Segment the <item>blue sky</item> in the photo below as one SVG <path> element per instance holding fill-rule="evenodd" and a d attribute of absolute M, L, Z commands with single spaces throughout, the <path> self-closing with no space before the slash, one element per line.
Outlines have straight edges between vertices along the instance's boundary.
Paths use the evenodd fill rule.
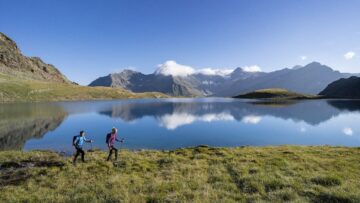
<path fill-rule="evenodd" d="M 89 0 L 85 1 L 61 0 L 0 0 L 0 30 L 16 41 L 25 55 L 41 57 L 45 62 L 53 64 L 72 80 L 85 85 L 98 77 L 130 67 L 146 73 L 153 73 L 158 65 L 170 60 L 198 69 L 203 68 L 231 68 L 257 65 L 264 71 L 270 71 L 296 65 L 303 65 L 312 61 L 318 61 L 345 72 L 360 72 L 360 0 L 354 0 L 245 0 L 147 0 L 111 1 Z"/>

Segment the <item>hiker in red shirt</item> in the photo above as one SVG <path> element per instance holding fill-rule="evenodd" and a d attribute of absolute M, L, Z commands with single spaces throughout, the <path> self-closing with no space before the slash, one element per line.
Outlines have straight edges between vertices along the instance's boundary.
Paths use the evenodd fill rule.
<path fill-rule="evenodd" d="M 118 131 L 116 128 L 112 128 L 112 132 L 107 134 L 106 141 L 107 144 L 109 149 L 109 154 L 107 160 L 108 161 L 110 160 L 112 155 L 113 151 L 115 152 L 115 160 L 117 160 L 118 156 L 118 149 L 113 145 L 115 145 L 115 141 L 120 142 L 122 143 L 124 139 L 118 139 L 116 138 L 117 134 L 117 130 Z"/>

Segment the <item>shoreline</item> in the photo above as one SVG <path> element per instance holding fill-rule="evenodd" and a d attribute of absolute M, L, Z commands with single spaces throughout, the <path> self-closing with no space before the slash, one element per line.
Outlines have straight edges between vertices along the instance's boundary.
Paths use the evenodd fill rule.
<path fill-rule="evenodd" d="M 251 148 L 255 149 L 270 148 L 275 148 L 273 149 L 287 147 L 293 148 L 291 147 L 298 148 L 319 148 L 323 147 L 332 148 L 343 148 L 356 149 L 360 149 L 360 146 L 356 146 L 334 145 L 299 145 L 283 144 L 281 145 L 247 145 L 231 146 L 227 147 L 223 146 L 217 146 L 201 145 L 182 147 L 171 149 L 167 149 L 135 148 L 117 147 L 118 151 L 126 151 L 135 153 L 140 152 L 152 152 L 171 153 L 178 150 L 189 150 L 199 148 L 203 148 L 201 147 L 212 149 L 236 149 Z M 73 148 L 67 150 L 40 149 L 32 149 L 28 150 L 22 149 L 16 150 L 0 150 L 0 152 L 18 152 L 27 153 L 36 152 L 53 153 L 57 154 L 62 157 L 67 158 L 72 157 L 74 152 L 77 151 Z M 101 153 L 108 153 L 108 148 L 99 148 L 93 147 L 95 148 L 84 147 L 85 153 L 90 153 L 94 152 Z"/>
<path fill-rule="evenodd" d="M 319 147 L 340 148 L 359 148 L 360 150 L 360 146 L 356 146 L 336 145 L 330 145 L 326 144 L 322 145 L 311 145 L 291 144 L 269 145 L 249 145 L 227 146 L 212 146 L 204 144 L 199 144 L 201 145 L 196 145 L 184 147 L 180 147 L 172 149 L 139 148 L 134 148 L 134 149 L 122 147 L 118 147 L 118 149 L 134 152 L 143 151 L 150 151 L 169 152 L 178 150 L 182 150 L 198 148 L 205 147 L 205 148 L 222 149 L 228 149 L 249 148 L 274 148 L 291 147 L 295 147 L 314 148 Z M 21 149 L 17 150 L 0 150 L 0 152 L 8 151 L 21 152 L 33 152 L 31 151 L 45 152 L 60 153 L 67 152 L 64 150 L 40 149 L 32 149 L 28 150 Z M 87 152 L 89 150 L 99 152 L 107 152 L 106 148 L 103 149 L 94 147 L 89 149 L 86 149 L 90 147 L 85 147 Z"/>
<path fill-rule="evenodd" d="M 0 101 L 0 105 L 13 104 L 25 104 L 29 103 L 32 104 L 51 103 L 74 102 L 100 102 L 105 101 L 103 102 L 114 101 L 139 100 L 149 99 L 150 100 L 155 100 L 178 99 L 225 99 L 242 100 L 255 101 L 279 103 L 286 102 L 308 101 L 319 100 L 331 100 L 360 101 L 360 98 L 350 98 L 330 97 L 320 96 L 316 98 L 246 98 L 224 97 L 170 97 L 172 96 L 164 97 L 156 97 L 149 96 L 151 97 L 140 97 L 118 98 L 104 98 L 82 99 L 77 99 L 55 100 L 40 100 L 18 101 Z M 136 94 L 141 94 L 143 93 L 133 93 Z M 149 92 L 146 92 L 143 94 L 147 93 Z"/>
<path fill-rule="evenodd" d="M 314 98 L 308 97 L 299 97 L 277 98 L 269 98 L 235 97 L 219 97 L 215 96 L 205 97 L 182 97 L 170 96 L 162 93 L 154 92 L 147 92 L 139 93 L 129 92 L 135 95 L 132 97 L 126 97 L 112 98 L 108 97 L 100 98 L 85 98 L 81 99 L 77 98 L 72 98 L 49 100 L 0 100 L 0 105 L 5 104 L 22 104 L 31 103 L 35 104 L 44 103 L 49 103 L 72 102 L 93 102 L 91 101 L 97 102 L 106 101 L 104 102 L 111 101 L 137 100 L 148 99 L 160 100 L 167 99 L 225 99 L 242 100 L 257 101 L 278 103 L 285 102 L 310 101 L 315 100 L 343 100 L 356 101 L 360 101 L 360 98 L 351 98 L 333 97 L 329 97 L 320 95 L 316 95 Z M 143 94 L 150 94 L 150 96 L 140 96 Z M 164 94 L 160 96 L 155 94 Z"/>

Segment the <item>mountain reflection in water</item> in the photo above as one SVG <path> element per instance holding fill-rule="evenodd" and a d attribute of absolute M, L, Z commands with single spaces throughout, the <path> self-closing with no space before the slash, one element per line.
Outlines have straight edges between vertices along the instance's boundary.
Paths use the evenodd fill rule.
<path fill-rule="evenodd" d="M 26 141 L 33 138 L 37 138 L 39 139 L 43 137 L 43 135 L 50 131 L 55 130 L 63 121 L 67 114 L 65 111 L 63 111 L 61 106 L 44 104 L 2 104 L 0 107 L 0 113 L 1 117 L 0 122 L 0 150 L 22 149 Z"/>
<path fill-rule="evenodd" d="M 354 124 L 354 118 L 360 117 L 360 101 L 354 100 L 315 100 L 278 102 L 212 98 L 203 99 L 164 99 L 158 100 L 152 99 L 132 100 L 65 102 L 26 104 L 0 104 L 0 149 L 45 149 L 66 150 L 71 149 L 71 137 L 80 130 L 89 131 L 88 135 L 95 139 L 94 147 L 105 148 L 105 144 L 103 140 L 104 134 L 113 126 L 120 127 L 120 136 L 126 136 L 128 141 L 124 147 L 133 148 L 154 148 L 159 149 L 191 146 L 199 144 L 207 144 L 217 146 L 260 145 L 295 144 L 307 144 L 358 145 L 359 141 Z M 344 135 L 351 137 L 351 140 L 343 140 Z M 304 133 L 311 134 L 312 137 L 302 137 Z M 326 127 L 328 122 L 332 122 L 331 126 Z"/>
<path fill-rule="evenodd" d="M 192 123 L 196 121 L 202 121 L 209 122 L 219 120 L 234 120 L 248 122 L 250 118 L 256 117 L 258 121 L 262 116 L 270 116 L 285 119 L 291 119 L 294 121 L 303 121 L 312 125 L 317 125 L 341 113 L 341 110 L 335 108 L 331 108 L 328 103 L 321 100 L 316 101 L 306 101 L 287 103 L 262 102 L 260 103 L 247 101 L 247 102 L 232 101 L 232 102 L 225 101 L 209 102 L 155 102 L 145 103 L 141 102 L 137 103 L 127 103 L 120 105 L 114 105 L 109 109 L 100 111 L 99 113 L 115 118 L 120 118 L 125 121 L 133 121 L 148 116 L 154 117 L 159 121 L 160 125 L 170 129 L 174 129 L 174 127 Z"/>

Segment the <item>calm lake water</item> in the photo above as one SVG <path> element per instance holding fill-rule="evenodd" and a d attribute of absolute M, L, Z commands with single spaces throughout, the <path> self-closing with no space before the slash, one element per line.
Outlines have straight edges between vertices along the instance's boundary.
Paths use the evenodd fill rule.
<path fill-rule="evenodd" d="M 338 100 L 320 100 L 279 103 L 249 100 L 208 98 L 204 99 L 151 99 L 103 101 L 67 102 L 20 104 L 0 104 L 0 150 L 15 149 L 31 150 L 36 149 L 49 149 L 68 152 L 72 150 L 72 137 L 82 130 L 86 131 L 87 137 L 94 140 L 93 146 L 87 144 L 86 148 L 106 148 L 105 139 L 106 135 L 113 126 L 119 128 L 119 136 L 125 138 L 125 142 L 119 147 L 133 149 L 172 149 L 181 147 L 194 146 L 202 144 L 212 146 L 273 145 L 333 145 L 360 146 L 360 101 Z"/>

